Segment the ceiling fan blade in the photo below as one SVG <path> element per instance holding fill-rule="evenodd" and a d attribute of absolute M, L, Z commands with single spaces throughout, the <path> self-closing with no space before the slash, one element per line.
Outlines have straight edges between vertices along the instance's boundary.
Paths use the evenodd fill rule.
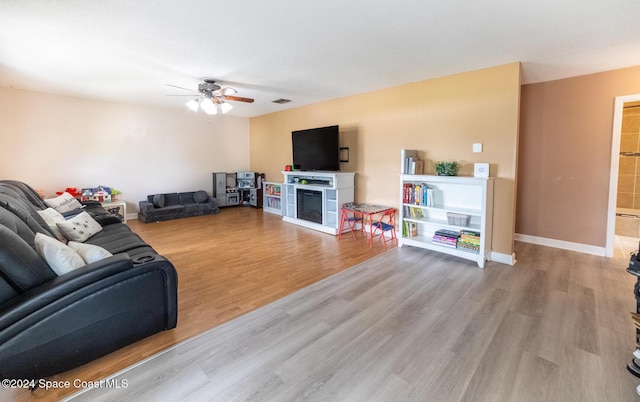
<path fill-rule="evenodd" d="M 169 84 L 165 84 L 168 86 L 169 86 L 180 89 L 189 91 L 193 91 L 193 89 L 190 89 L 175 85 Z"/>
<path fill-rule="evenodd" d="M 253 103 L 254 101 L 254 99 L 242 97 L 233 96 L 229 95 L 223 95 L 224 99 L 234 101 L 244 102 L 249 103 Z"/>

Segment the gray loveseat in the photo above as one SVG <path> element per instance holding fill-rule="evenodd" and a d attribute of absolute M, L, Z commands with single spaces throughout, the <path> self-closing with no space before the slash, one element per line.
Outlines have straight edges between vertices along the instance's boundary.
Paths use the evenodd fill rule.
<path fill-rule="evenodd" d="M 148 195 L 146 200 L 139 202 L 139 206 L 138 219 L 144 223 L 168 220 L 187 217 L 215 214 L 219 212 L 217 201 L 203 190 L 198 191 L 177 193 L 172 193 Z"/>

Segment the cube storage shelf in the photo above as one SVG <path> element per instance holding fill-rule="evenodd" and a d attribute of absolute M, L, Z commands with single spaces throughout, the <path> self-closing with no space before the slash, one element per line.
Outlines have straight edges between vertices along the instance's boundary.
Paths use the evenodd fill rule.
<path fill-rule="evenodd" d="M 486 261 L 491 260 L 491 240 L 492 234 L 494 178 L 484 178 L 449 176 L 415 175 L 401 174 L 400 179 L 400 193 L 399 230 L 402 234 L 399 238 L 399 246 L 408 245 L 445 253 L 477 262 L 478 266 L 483 268 Z M 432 242 L 435 232 L 442 229 L 458 231 L 463 230 L 470 230 L 480 234 L 480 246 L 477 253 L 466 249 L 443 245 Z M 431 189 L 431 200 L 425 205 L 419 205 L 415 203 L 408 203 L 405 197 L 405 184 L 421 186 L 425 185 Z M 450 224 L 447 214 L 469 215 L 468 224 L 460 226 Z M 403 230 L 408 227 L 417 229 L 417 233 L 413 236 L 410 230 Z"/>

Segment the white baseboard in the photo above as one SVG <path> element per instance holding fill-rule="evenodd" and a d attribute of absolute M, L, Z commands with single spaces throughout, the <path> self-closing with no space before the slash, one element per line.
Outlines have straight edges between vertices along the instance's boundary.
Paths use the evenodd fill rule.
<path fill-rule="evenodd" d="M 138 217 L 137 213 L 130 213 L 132 214 L 127 214 L 126 219 L 129 220 L 138 219 Z"/>
<path fill-rule="evenodd" d="M 509 265 L 513 265 L 517 262 L 515 256 L 515 254 L 507 255 L 509 254 L 500 253 L 493 251 L 491 251 L 490 256 L 490 260 L 493 261 Z"/>
<path fill-rule="evenodd" d="M 600 256 L 605 256 L 606 251 L 605 247 L 601 247 L 565 241 L 540 237 L 520 234 L 515 233 L 514 240 L 540 245 L 573 251 Z"/>

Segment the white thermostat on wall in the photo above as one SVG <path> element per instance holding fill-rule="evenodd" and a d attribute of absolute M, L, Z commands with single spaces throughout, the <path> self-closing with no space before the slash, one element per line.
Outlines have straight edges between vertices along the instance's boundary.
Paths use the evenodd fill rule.
<path fill-rule="evenodd" d="M 484 178 L 489 177 L 489 163 L 475 163 L 474 166 L 474 177 L 480 177 Z"/>

